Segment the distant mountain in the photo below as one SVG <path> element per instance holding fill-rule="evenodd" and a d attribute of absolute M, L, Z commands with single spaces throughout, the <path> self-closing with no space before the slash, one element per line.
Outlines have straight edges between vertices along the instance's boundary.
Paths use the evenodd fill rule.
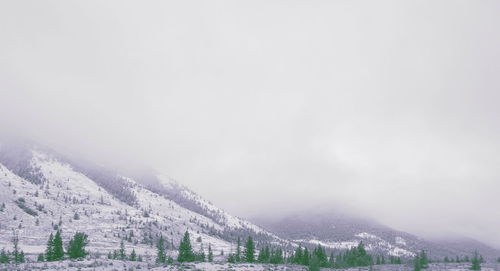
<path fill-rule="evenodd" d="M 20 246 L 26 253 L 39 253 L 44 252 L 49 233 L 61 228 L 65 240 L 78 231 L 88 232 L 90 239 L 89 250 L 94 253 L 106 253 L 119 248 L 121 239 L 126 240 L 126 246 L 130 250 L 133 245 L 137 252 L 146 255 L 155 255 L 156 240 L 162 235 L 168 240 L 170 255 L 175 256 L 176 247 L 185 231 L 189 229 L 195 251 L 206 250 L 210 244 L 219 258 L 222 252 L 226 255 L 235 249 L 234 242 L 238 236 L 245 237 L 249 233 L 258 240 L 278 244 L 289 245 L 289 242 L 243 219 L 231 215 L 212 204 L 184 186 L 165 176 L 158 176 L 151 171 L 141 176 L 128 176 L 103 167 L 66 158 L 50 150 L 31 143 L 22 142 L 10 143 L 0 142 L 0 224 L 0 248 L 11 249 L 10 241 L 13 230 L 18 231 L 20 239 Z"/>
<path fill-rule="evenodd" d="M 485 258 L 495 259 L 500 255 L 499 251 L 477 241 L 473 240 L 463 240 L 435 242 L 426 240 L 411 234 L 395 230 L 371 220 L 333 212 L 313 211 L 293 214 L 279 218 L 255 218 L 253 221 L 279 236 L 304 245 L 315 245 L 319 244 L 335 251 L 347 249 L 355 246 L 362 241 L 366 246 L 367 250 L 374 254 L 407 258 L 413 257 L 419 250 L 425 250 L 432 258 L 441 260 L 446 256 L 455 258 L 469 256 L 477 249 Z"/>

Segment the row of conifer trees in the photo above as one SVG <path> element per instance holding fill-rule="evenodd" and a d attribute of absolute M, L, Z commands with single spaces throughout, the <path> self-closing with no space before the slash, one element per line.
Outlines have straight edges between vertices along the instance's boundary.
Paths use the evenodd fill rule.
<path fill-rule="evenodd" d="M 66 255 L 71 259 L 77 259 L 84 258 L 88 254 L 85 248 L 88 243 L 88 235 L 84 233 L 80 232 L 75 233 L 73 237 L 70 239 L 65 253 L 63 246 L 63 241 L 61 235 L 61 230 L 57 230 L 55 234 L 51 233 L 48 240 L 46 249 L 44 253 L 38 255 L 38 261 L 59 261 L 64 259 Z"/>

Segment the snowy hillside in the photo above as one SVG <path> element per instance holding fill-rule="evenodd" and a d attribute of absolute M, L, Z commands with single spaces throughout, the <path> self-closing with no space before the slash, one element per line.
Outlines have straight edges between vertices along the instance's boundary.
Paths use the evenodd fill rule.
<path fill-rule="evenodd" d="M 88 233 L 90 238 L 89 251 L 96 253 L 108 253 L 119 248 L 121 239 L 126 240 L 126 249 L 130 250 L 133 246 L 138 253 L 147 257 L 156 254 L 154 245 L 161 234 L 167 241 L 170 255 L 175 256 L 176 251 L 175 247 L 186 230 L 190 231 L 194 251 L 206 250 L 210 243 L 216 256 L 232 252 L 234 245 L 232 241 L 239 235 L 250 234 L 267 238 L 270 242 L 287 242 L 247 221 L 230 215 L 186 188 L 170 180 L 163 179 L 163 193 L 157 193 L 132 178 L 117 174 L 107 170 L 74 164 L 50 152 L 37 147 L 18 146 L 14 147 L 2 145 L 0 149 L 0 205 L 4 206 L 0 211 L 0 248 L 11 248 L 10 239 L 14 229 L 18 232 L 20 239 L 20 247 L 27 253 L 37 254 L 44 251 L 49 234 L 59 228 L 63 231 L 63 239 L 67 240 L 77 231 Z M 194 208 L 186 208 L 187 203 L 198 207 L 202 212 Z"/>
<path fill-rule="evenodd" d="M 419 250 L 426 250 L 434 259 L 442 259 L 446 256 L 451 257 L 471 255 L 476 248 L 485 258 L 496 259 L 500 252 L 479 242 L 463 244 L 459 242 L 453 244 L 449 243 L 428 241 L 413 235 L 392 229 L 388 227 L 367 219 L 359 218 L 333 212 L 303 212 L 299 214 L 290 215 L 283 218 L 267 218 L 255 219 L 259 224 L 283 238 L 287 238 L 298 243 L 319 245 L 334 250 L 344 250 L 352 247 L 363 241 L 367 250 L 374 254 L 407 258 L 412 258 Z"/>
<path fill-rule="evenodd" d="M 185 231 L 189 231 L 194 252 L 205 251 L 211 246 L 216 260 L 222 260 L 235 250 L 237 238 L 251 235 L 258 244 L 277 245 L 289 251 L 300 245 L 313 247 L 319 245 L 331 251 L 347 250 L 362 241 L 371 254 L 411 258 L 418 250 L 425 249 L 434 257 L 470 255 L 472 249 L 478 249 L 487 258 L 497 257 L 498 251 L 478 244 L 461 247 L 457 245 L 443 245 L 426 241 L 415 236 L 365 220 L 339 216 L 329 216 L 309 213 L 277 220 L 258 221 L 265 229 L 246 220 L 231 215 L 169 177 L 156 175 L 150 172 L 143 174 L 121 174 L 89 163 L 75 162 L 46 149 L 30 144 L 0 145 L 0 248 L 10 249 L 13 231 L 19 232 L 20 248 L 29 254 L 38 254 L 44 251 L 50 233 L 62 228 L 63 240 L 67 240 L 78 231 L 89 234 L 89 252 L 96 254 L 105 254 L 119 249 L 121 240 L 125 240 L 125 249 L 130 252 L 133 248 L 146 259 L 152 259 L 156 252 L 155 244 L 161 235 L 165 238 L 169 255 L 175 258 L 178 245 Z"/>

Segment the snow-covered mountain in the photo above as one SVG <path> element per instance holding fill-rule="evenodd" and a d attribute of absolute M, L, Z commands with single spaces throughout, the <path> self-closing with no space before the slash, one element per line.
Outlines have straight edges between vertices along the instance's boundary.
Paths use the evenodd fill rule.
<path fill-rule="evenodd" d="M 168 177 L 151 174 L 147 177 L 139 178 L 128 176 L 88 163 L 76 163 L 44 148 L 31 144 L 0 144 L 0 248 L 11 249 L 10 240 L 14 230 L 18 232 L 20 239 L 20 246 L 26 253 L 40 253 L 44 251 L 49 234 L 59 228 L 63 230 L 63 240 L 68 240 L 75 232 L 80 231 L 87 233 L 90 239 L 89 250 L 95 253 L 106 253 L 119 248 L 121 239 L 127 240 L 125 248 L 135 247 L 137 252 L 146 256 L 155 254 L 155 244 L 161 233 L 167 240 L 173 257 L 175 249 L 186 229 L 190 232 L 195 252 L 201 249 L 206 250 L 210 244 L 217 255 L 230 253 L 234 248 L 234 241 L 239 236 L 243 237 L 250 234 L 267 242 L 288 243 L 275 235 L 247 221 L 229 214 Z"/>
<path fill-rule="evenodd" d="M 88 233 L 90 239 L 89 250 L 93 253 L 107 253 L 119 248 L 121 239 L 126 240 L 125 245 L 129 251 L 133 248 L 146 258 L 155 254 L 155 244 L 160 235 L 166 238 L 170 255 L 175 257 L 176 247 L 185 231 L 189 230 L 195 251 L 206 250 L 211 245 L 217 258 L 221 259 L 234 251 L 237 238 L 252 235 L 258 244 L 278 245 L 291 250 L 300 244 L 312 246 L 321 245 L 329 250 L 349 249 L 362 241 L 368 250 L 375 254 L 407 258 L 412 257 L 421 249 L 427 250 L 431 256 L 437 258 L 469 255 L 476 248 L 487 258 L 499 257 L 500 252 L 479 243 L 432 243 L 407 233 L 397 231 L 374 222 L 345 216 L 304 213 L 279 219 L 262 219 L 257 221 L 263 228 L 244 219 L 231 215 L 168 176 L 157 175 L 152 171 L 146 170 L 140 173 L 126 174 L 89 163 L 63 157 L 51 150 L 29 143 L 0 143 L 0 248 L 11 249 L 11 239 L 14 230 L 18 232 L 20 239 L 20 247 L 27 253 L 36 254 L 44 251 L 49 234 L 61 228 L 65 242 L 77 231 Z"/>
<path fill-rule="evenodd" d="M 318 244 L 333 250 L 343 250 L 348 249 L 362 242 L 366 245 L 366 249 L 374 254 L 407 258 L 412 258 L 419 250 L 425 250 L 432 258 L 441 260 L 446 256 L 451 258 L 469 256 L 477 249 L 485 258 L 496 259 L 500 252 L 479 242 L 456 240 L 452 242 L 432 241 L 426 240 L 411 234 L 395 230 L 371 220 L 352 216 L 333 211 L 312 211 L 288 215 L 283 217 L 263 218 L 255 218 L 254 221 L 283 238 L 290 239 L 297 243 L 308 244 Z"/>

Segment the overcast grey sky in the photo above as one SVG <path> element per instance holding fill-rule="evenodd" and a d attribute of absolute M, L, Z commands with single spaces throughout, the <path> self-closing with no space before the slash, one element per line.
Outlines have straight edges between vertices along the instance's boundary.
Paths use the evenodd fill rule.
<path fill-rule="evenodd" d="M 99 162 L 121 166 L 137 163 L 150 166 L 173 177 L 225 209 L 241 216 L 275 213 L 309 205 L 347 206 L 397 228 L 426 236 L 439 236 L 445 233 L 464 234 L 500 247 L 500 101 L 500 1 L 404 1 L 387 1 L 1 1 L 0 7 L 0 130 L 23 135 L 64 151 L 76 153 Z"/>

